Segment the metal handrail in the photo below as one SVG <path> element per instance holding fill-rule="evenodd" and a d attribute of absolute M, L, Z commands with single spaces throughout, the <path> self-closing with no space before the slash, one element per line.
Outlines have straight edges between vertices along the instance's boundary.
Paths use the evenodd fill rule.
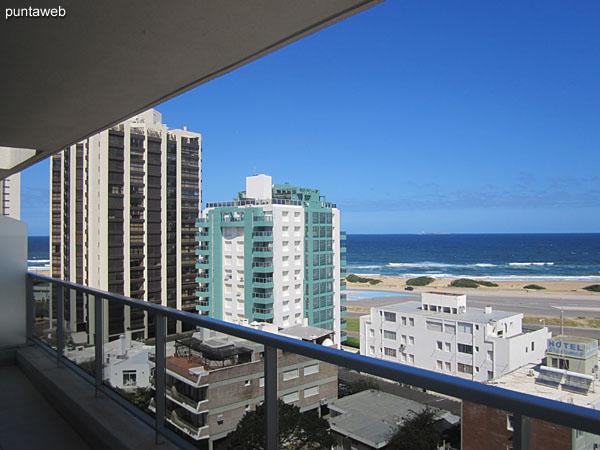
<path fill-rule="evenodd" d="M 419 368 L 356 354 L 246 327 L 123 296 L 34 273 L 28 273 L 30 279 L 51 283 L 121 304 L 141 309 L 155 315 L 185 322 L 265 345 L 266 348 L 279 349 L 340 366 L 440 393 L 514 413 L 515 426 L 515 448 L 526 448 L 520 444 L 522 436 L 518 436 L 518 430 L 528 430 L 527 426 L 521 427 L 527 417 L 534 418 L 597 434 L 600 427 L 600 411 L 593 409 L 513 391 Z M 276 383 L 275 392 L 265 393 L 266 397 L 267 411 L 270 406 L 276 409 Z M 27 300 L 33 302 L 32 294 Z M 271 384 L 266 381 L 265 386 Z"/>

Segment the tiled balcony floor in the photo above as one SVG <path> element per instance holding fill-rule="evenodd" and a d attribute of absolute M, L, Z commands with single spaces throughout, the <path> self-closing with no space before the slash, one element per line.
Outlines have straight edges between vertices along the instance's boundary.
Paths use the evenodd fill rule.
<path fill-rule="evenodd" d="M 42 395 L 16 365 L 0 367 L 0 450 L 25 449 L 77 449 L 86 450 L 90 448 L 64 418 L 59 415 Z"/>

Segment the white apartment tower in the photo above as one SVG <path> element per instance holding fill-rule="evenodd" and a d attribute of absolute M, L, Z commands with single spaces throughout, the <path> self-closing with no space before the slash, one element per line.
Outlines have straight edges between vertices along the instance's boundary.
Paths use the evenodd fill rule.
<path fill-rule="evenodd" d="M 0 215 L 7 216 L 20 221 L 20 172 L 0 180 Z"/>
<path fill-rule="evenodd" d="M 245 324 L 257 321 L 273 323 L 282 328 L 305 324 L 333 331 L 336 345 L 345 340 L 344 326 L 345 283 L 340 278 L 345 248 L 345 234 L 340 232 L 340 213 L 334 204 L 326 202 L 318 189 L 301 188 L 285 184 L 273 184 L 269 175 L 257 175 L 246 178 L 246 190 L 239 193 L 233 202 L 209 203 L 197 225 L 199 229 L 198 266 L 198 310 L 203 314 L 230 322 Z"/>
<path fill-rule="evenodd" d="M 360 317 L 360 354 L 410 365 L 477 381 L 486 381 L 496 378 L 544 357 L 550 333 L 546 327 L 527 333 L 522 328 L 523 314 L 492 310 L 491 306 L 484 309 L 467 308 L 466 295 L 437 292 L 422 293 L 421 302 L 411 301 L 387 306 L 372 308 L 370 315 Z"/>
<path fill-rule="evenodd" d="M 162 123 L 161 113 L 150 110 L 72 146 L 51 158 L 51 268 L 52 276 L 123 295 L 187 311 L 196 311 L 195 222 L 200 213 L 201 195 L 201 135 L 187 130 L 172 130 Z M 131 330 L 133 337 L 153 336 L 153 322 L 144 313 L 115 305 L 105 311 L 108 334 L 105 338 L 114 339 L 126 330 Z M 84 297 L 67 299 L 65 317 L 71 331 L 84 331 L 93 312 Z M 168 323 L 168 332 L 176 331 L 176 323 Z"/>

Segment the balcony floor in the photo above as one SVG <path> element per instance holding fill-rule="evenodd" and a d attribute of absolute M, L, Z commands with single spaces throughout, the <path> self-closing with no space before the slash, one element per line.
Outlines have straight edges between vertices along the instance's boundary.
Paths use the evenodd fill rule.
<path fill-rule="evenodd" d="M 0 400 L 0 449 L 4 450 L 19 449 L 46 449 L 50 448 L 71 449 L 82 449 L 86 450 L 90 448 L 65 419 L 61 417 L 24 374 L 16 365 L 0 367 L 0 381 L 2 385 L 2 392 Z"/>

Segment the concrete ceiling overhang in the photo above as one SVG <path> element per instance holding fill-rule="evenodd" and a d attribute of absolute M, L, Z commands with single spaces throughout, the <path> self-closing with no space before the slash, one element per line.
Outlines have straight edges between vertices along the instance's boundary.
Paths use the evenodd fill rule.
<path fill-rule="evenodd" d="M 3 60 L 0 75 L 0 146 L 10 147 L 13 153 L 23 149 L 37 149 L 33 156 L 11 167 L 0 167 L 0 179 L 19 171 L 74 143 L 201 84 L 211 80 L 312 33 L 381 2 L 376 0 L 106 0 L 42 0 L 34 3 L 36 8 L 62 7 L 67 12 L 63 18 L 0 18 L 0 54 Z M 17 0 L 7 8 L 19 7 Z M 8 11 L 1 7 L 0 14 L 8 15 Z"/>

